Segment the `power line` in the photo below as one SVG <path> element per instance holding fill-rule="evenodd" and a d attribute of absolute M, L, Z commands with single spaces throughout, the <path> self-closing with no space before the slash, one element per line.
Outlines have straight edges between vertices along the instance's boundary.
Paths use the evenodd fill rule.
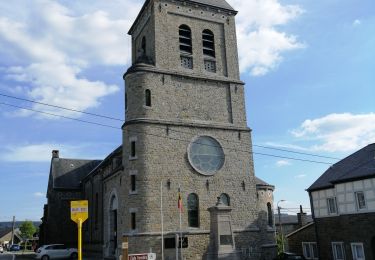
<path fill-rule="evenodd" d="M 79 119 L 65 116 L 42 111 L 37 110 L 33 109 L 10 104 L 2 102 L 0 102 L 1 105 L 3 105 L 17 108 L 25 110 L 32 111 L 38 113 L 44 114 L 56 117 L 59 117 L 76 121 L 84 123 L 96 125 L 105 127 L 117 129 L 122 129 L 120 128 L 108 125 L 97 123 L 89 121 Z"/>
<path fill-rule="evenodd" d="M 124 120 L 117 118 L 105 115 L 99 115 L 101 114 L 87 112 L 80 110 L 54 105 L 33 100 L 0 93 L 0 96 L 29 102 L 33 103 L 47 106 L 57 108 L 68 111 L 84 114 L 97 117 L 123 122 Z M 279 148 L 261 145 L 252 144 L 256 147 L 292 153 L 328 159 L 341 160 L 338 158 L 332 157 L 319 155 L 310 153 L 300 152 Z M 35 112 L 70 119 L 77 121 L 79 121 L 90 124 L 98 125 L 106 127 L 115 128 L 115 127 L 89 121 L 77 119 L 73 118 L 41 111 L 39 110 L 35 110 L 8 104 L 3 102 L 4 105 L 8 105 Z M 170 130 L 172 131 L 181 133 L 190 134 L 189 132 L 180 131 L 176 130 Z M 236 143 L 242 143 L 230 140 L 226 140 L 227 142 Z M 304 159 L 305 161 L 310 162 L 314 162 L 316 161 Z M 288 159 L 295 160 L 288 157 L 283 157 L 283 159 Z M 261 153 L 255 153 L 253 154 L 265 155 Z M 155 126 L 155 128 L 159 128 L 164 130 L 165 129 Z M 325 164 L 330 164 L 329 162 Z M 282 157 L 277 157 L 280 158 Z"/>
<path fill-rule="evenodd" d="M 285 149 L 273 147 L 266 146 L 253 144 L 254 147 L 258 147 L 268 149 L 276 150 L 285 152 L 294 153 L 298 154 L 311 156 L 323 158 L 330 159 L 340 160 L 340 158 L 331 157 L 327 156 L 325 156 L 309 153 L 293 151 Z"/>
<path fill-rule="evenodd" d="M 29 102 L 46 106 L 57 108 L 64 110 L 80 113 L 88 115 L 93 116 L 104 118 L 112 120 L 120 121 L 124 121 L 124 120 L 108 116 L 94 113 L 87 112 L 75 109 L 67 108 L 68 107 L 59 106 L 41 102 L 36 101 L 28 99 L 17 97 L 0 93 L 0 97 L 1 96 L 18 100 L 20 100 Z"/>
<path fill-rule="evenodd" d="M 84 123 L 106 127 L 114 129 L 121 130 L 121 128 L 113 126 L 103 124 L 90 121 L 64 116 L 51 113 L 37 110 L 23 107 L 2 102 L 0 102 L 0 105 L 3 105 L 13 107 L 38 113 L 46 114 L 52 116 L 59 117 L 76 121 L 83 123 Z M 230 150 L 247 153 L 278 158 L 293 160 L 314 163 L 321 164 L 332 165 L 332 163 L 318 161 L 296 158 L 277 155 L 246 151 L 232 148 L 224 147 Z M 138 131 L 128 130 L 130 132 L 136 132 L 134 133 L 149 135 L 164 138 L 180 141 L 186 142 L 190 143 L 192 141 L 176 138 L 163 136 L 155 134 Z M 203 144 L 201 145 L 213 146 L 215 145 Z"/>

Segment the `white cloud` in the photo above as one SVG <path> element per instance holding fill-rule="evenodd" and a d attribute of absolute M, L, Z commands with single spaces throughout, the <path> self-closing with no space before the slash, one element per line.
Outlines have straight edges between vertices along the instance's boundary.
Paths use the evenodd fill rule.
<path fill-rule="evenodd" d="M 240 65 L 241 72 L 249 72 L 254 76 L 261 76 L 266 74 L 277 67 L 283 59 L 283 54 L 287 51 L 304 48 L 304 44 L 300 43 L 295 35 L 288 35 L 287 33 L 280 31 L 280 26 L 285 25 L 302 14 L 305 11 L 300 7 L 296 5 L 283 5 L 277 0 L 250 0 L 246 1 L 240 0 L 228 0 L 240 12 L 237 16 L 237 25 L 239 49 Z"/>
<path fill-rule="evenodd" d="M 308 175 L 304 174 L 302 174 L 294 176 L 295 178 L 300 179 L 304 178 Z"/>
<path fill-rule="evenodd" d="M 280 160 L 276 162 L 276 166 L 279 167 L 281 167 L 291 165 L 291 163 L 289 161 L 285 160 Z"/>
<path fill-rule="evenodd" d="M 357 20 L 354 20 L 352 24 L 353 26 L 357 26 L 361 25 L 361 21 L 359 19 L 355 19 Z"/>
<path fill-rule="evenodd" d="M 0 55 L 7 58 L 1 62 L 2 66 L 1 71 L 9 79 L 19 83 L 17 88 L 22 89 L 26 97 L 37 101 L 51 103 L 55 105 L 68 107 L 78 110 L 86 110 L 100 105 L 100 99 L 118 91 L 119 87 L 103 81 L 93 80 L 87 75 L 87 71 L 98 66 L 127 66 L 131 58 L 130 38 L 125 35 L 139 11 L 143 1 L 118 0 L 90 2 L 74 1 L 30 0 L 31 1 L 15 0 L 10 2 L 2 2 L 0 10 Z M 241 71 L 256 76 L 264 75 L 276 68 L 283 59 L 284 52 L 304 47 L 295 36 L 281 31 L 280 26 L 285 25 L 303 13 L 302 9 L 295 5 L 283 5 L 277 0 L 229 0 L 236 10 L 240 10 L 237 20 L 239 51 Z M 55 109 L 33 105 L 34 109 L 43 110 L 47 112 L 56 112 Z M 72 112 L 64 111 L 62 115 L 75 116 L 80 116 Z M 30 115 L 30 112 L 19 112 L 18 115 Z M 126 15 L 122 10 L 127 10 Z"/>
<path fill-rule="evenodd" d="M 293 130 L 292 133 L 295 137 L 300 139 L 318 142 L 318 144 L 309 148 L 315 151 L 340 152 L 347 152 L 355 150 L 374 142 L 375 142 L 375 113 L 363 114 L 356 114 L 344 113 L 342 114 L 330 114 L 321 118 L 305 120 L 298 129 Z"/>
<path fill-rule="evenodd" d="M 106 151 L 100 151 L 94 150 L 98 153 L 100 152 L 104 155 L 96 154 L 92 154 L 92 146 L 84 144 L 77 145 L 63 144 L 45 143 L 40 144 L 35 144 L 17 145 L 7 146 L 2 148 L 0 154 L 0 161 L 15 162 L 49 162 L 51 159 L 52 153 L 51 155 L 52 150 L 60 150 L 60 157 L 65 158 L 97 159 L 104 158 Z M 101 144 L 103 148 L 107 144 L 102 144 Z M 86 155 L 82 158 L 82 154 Z"/>
<path fill-rule="evenodd" d="M 3 10 L 21 9 L 24 11 L 4 12 L 0 11 L 0 46 L 7 46 L 0 51 L 13 59 L 6 61 L 7 67 L 2 69 L 8 79 L 24 84 L 21 88 L 26 89 L 25 93 L 28 97 L 41 102 L 51 103 L 55 105 L 68 107 L 79 110 L 85 110 L 99 105 L 101 98 L 119 91 L 119 86 L 91 79 L 84 75 L 87 69 L 97 66 L 124 66 L 130 59 L 130 45 L 125 36 L 126 31 L 130 26 L 134 17 L 123 15 L 123 19 L 112 19 L 107 11 L 116 10 L 114 6 L 108 7 L 105 11 L 81 5 L 79 14 L 74 10 L 57 2 L 48 0 L 32 0 L 30 5 L 18 0 L 8 4 L 2 3 Z M 54 112 L 54 109 L 34 105 L 34 109 L 41 109 L 48 112 Z M 75 113 L 65 111 L 62 115 L 79 116 Z M 12 8 L 7 8 L 7 5 L 12 5 Z M 127 5 L 131 4 L 130 0 Z"/>
<path fill-rule="evenodd" d="M 33 195 L 36 197 L 45 197 L 45 193 L 41 192 L 35 192 Z"/>

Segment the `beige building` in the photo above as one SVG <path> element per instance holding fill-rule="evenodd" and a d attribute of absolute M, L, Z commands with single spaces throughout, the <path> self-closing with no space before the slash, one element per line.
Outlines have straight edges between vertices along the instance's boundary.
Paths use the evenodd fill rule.
<path fill-rule="evenodd" d="M 188 1 L 166 0 L 147 0 L 141 10 L 129 32 L 132 38 L 132 65 L 124 75 L 126 91 L 125 98 L 125 110 L 126 118 L 123 128 L 123 144 L 81 179 L 82 198 L 90 200 L 90 218 L 84 226 L 86 246 L 108 258 L 120 257 L 123 237 L 129 237 L 129 254 L 142 253 L 153 251 L 159 259 L 176 259 L 176 253 L 186 259 L 272 259 L 274 251 L 273 187 L 255 177 L 252 153 L 251 130 L 247 127 L 244 98 L 244 84 L 239 77 L 235 19 L 236 11 L 224 0 L 202 0 Z M 177 208 L 179 193 L 182 201 L 182 212 Z M 178 246 L 182 241 L 182 251 Z M 46 208 L 47 214 L 53 214 Z"/>

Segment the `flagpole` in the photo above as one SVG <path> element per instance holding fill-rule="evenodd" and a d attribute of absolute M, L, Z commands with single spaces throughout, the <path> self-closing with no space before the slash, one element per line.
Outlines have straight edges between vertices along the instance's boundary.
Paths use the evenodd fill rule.
<path fill-rule="evenodd" d="M 182 246 L 183 242 L 182 229 L 182 213 L 181 215 L 182 209 L 182 204 L 181 207 L 179 211 L 180 229 L 180 252 L 181 260 L 183 260 L 183 255 Z M 181 195 L 181 188 L 179 183 L 179 192 Z M 181 199 L 182 201 L 182 198 Z"/>
<path fill-rule="evenodd" d="M 162 248 L 162 258 L 160 259 L 164 260 L 164 236 L 163 232 L 164 234 L 163 217 L 163 181 L 161 181 L 160 188 L 160 202 L 161 206 L 160 204 L 161 214 L 161 240 L 162 244 L 161 242 Z"/>

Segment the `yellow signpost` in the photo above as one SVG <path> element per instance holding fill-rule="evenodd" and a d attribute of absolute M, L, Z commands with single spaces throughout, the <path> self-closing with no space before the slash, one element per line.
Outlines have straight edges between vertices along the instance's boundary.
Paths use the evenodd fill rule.
<path fill-rule="evenodd" d="M 77 223 L 78 227 L 78 260 L 82 260 L 82 223 L 88 219 L 88 201 L 86 200 L 83 200 L 79 201 L 71 201 L 71 220 L 72 220 Z"/>

